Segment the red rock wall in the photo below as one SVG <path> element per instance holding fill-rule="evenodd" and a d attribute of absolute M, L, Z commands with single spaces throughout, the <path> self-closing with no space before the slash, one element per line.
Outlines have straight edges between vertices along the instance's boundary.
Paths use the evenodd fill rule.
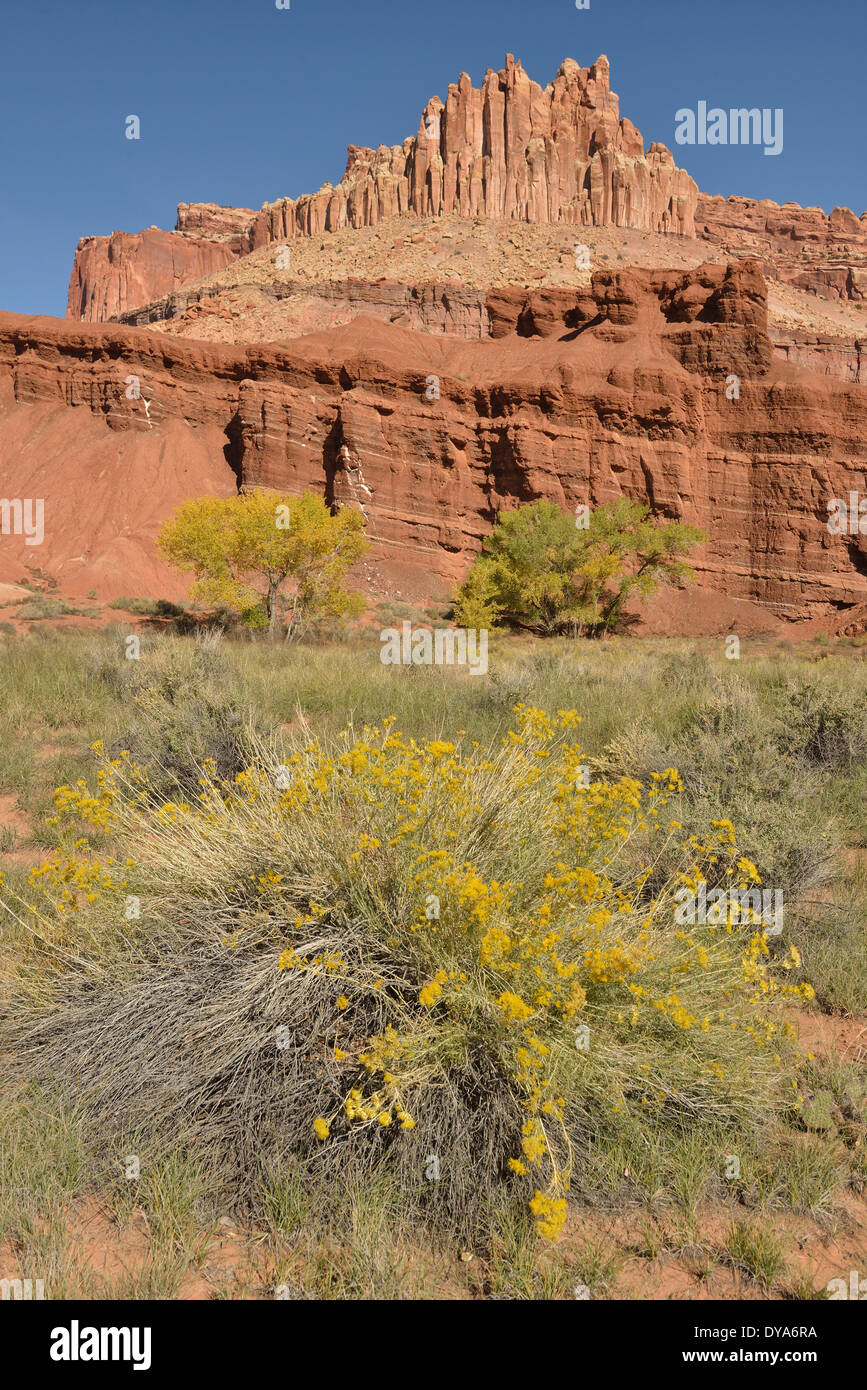
<path fill-rule="evenodd" d="M 218 270 L 252 248 L 250 229 L 255 214 L 250 209 L 225 209 L 206 204 L 180 204 L 176 232 L 167 232 L 154 227 L 134 235 L 118 231 L 107 237 L 82 238 L 76 250 L 68 293 L 66 318 L 102 323 L 131 307 L 144 304 Z"/>
<path fill-rule="evenodd" d="M 777 329 L 774 334 L 774 347 L 776 355 L 786 361 L 803 366 L 820 375 L 836 377 L 844 381 L 867 384 L 867 338 L 849 345 L 832 336 L 799 332 L 795 334 L 791 330 Z"/>
<path fill-rule="evenodd" d="M 80 410 L 99 418 L 103 430 L 152 434 L 164 463 L 182 455 L 187 435 L 225 441 L 214 455 L 214 488 L 228 462 L 245 485 L 318 490 L 334 503 L 364 507 L 371 537 L 370 583 L 408 594 L 442 593 L 462 575 L 499 509 L 544 495 L 570 508 L 628 495 L 648 501 L 658 516 L 684 518 L 709 532 L 696 564 L 704 584 L 730 596 L 756 599 L 786 618 L 808 617 L 867 600 L 867 537 L 830 536 L 826 525 L 828 500 L 867 490 L 867 397 L 861 387 L 825 378 L 775 360 L 767 329 L 766 286 L 756 264 L 687 272 L 609 271 L 594 275 L 590 292 L 503 290 L 488 300 L 494 338 L 474 342 L 426 335 L 360 316 L 341 330 L 308 336 L 286 346 L 208 347 L 121 326 L 71 325 L 52 320 L 0 315 L 0 443 L 5 415 L 35 403 L 66 408 L 72 452 Z M 138 504 L 123 476 L 103 467 L 88 491 L 79 486 L 77 526 L 84 546 L 95 514 L 120 498 L 132 517 Z M 123 385 L 129 372 L 139 374 L 150 417 L 139 400 L 126 400 Z M 14 451 L 5 470 L 6 495 L 17 495 Z M 726 386 L 739 377 L 739 397 L 729 400 Z M 50 532 L 42 566 L 50 571 Z"/>
<path fill-rule="evenodd" d="M 724 248 L 731 256 L 760 256 L 766 260 L 766 272 L 781 281 L 830 299 L 867 301 L 867 212 L 859 219 L 850 209 L 837 207 L 829 214 L 816 207 L 804 208 L 794 203 L 779 205 L 771 200 L 754 200 L 736 196 L 726 198 L 700 194 L 695 210 L 696 235 Z"/>
<path fill-rule="evenodd" d="M 97 322 L 125 314 L 223 267 L 229 260 L 262 246 L 347 227 L 365 227 L 398 215 L 480 217 L 589 226 L 608 225 L 705 238 L 733 254 L 768 256 L 768 269 L 780 279 L 829 298 L 867 299 L 867 218 L 840 207 L 830 212 L 764 200 L 703 195 L 665 146 L 654 142 L 645 154 L 642 135 L 628 119 L 619 117 L 619 99 L 609 88 L 609 62 L 604 55 L 586 70 L 568 58 L 546 88 L 532 81 L 510 54 L 499 73 L 489 69 L 479 90 L 465 73 L 449 87 L 445 105 L 435 96 L 424 107 L 417 134 L 392 147 L 349 147 L 345 174 L 337 186 L 327 183 L 316 193 L 264 205 L 260 212 L 203 204 L 180 204 L 174 234 L 152 228 L 140 233 L 85 238 L 78 244 L 70 282 L 67 317 Z M 839 264 L 847 255 L 858 264 Z"/>
<path fill-rule="evenodd" d="M 609 62 L 604 55 L 586 70 L 568 59 L 545 89 L 531 79 L 510 54 L 503 70 L 488 70 L 480 89 L 474 89 L 467 73 L 449 87 L 445 105 L 435 96 L 423 110 L 417 135 L 397 146 L 372 149 L 350 146 L 345 176 L 335 188 L 328 183 L 318 193 L 265 206 L 257 222 L 257 245 L 341 228 L 373 225 L 386 217 L 409 213 L 421 216 L 457 215 L 543 223 L 607 224 L 692 237 L 697 187 L 663 144 L 653 144 L 646 156 L 641 134 L 629 120 L 620 118 L 618 97 L 609 88 Z"/>
<path fill-rule="evenodd" d="M 490 335 L 490 325 L 485 291 L 454 283 L 416 285 L 382 279 L 376 281 L 348 278 L 344 280 L 316 282 L 275 281 L 269 286 L 259 286 L 256 291 L 284 304 L 284 315 L 281 322 L 281 340 L 298 337 L 312 330 L 306 322 L 305 311 L 308 306 L 320 304 L 328 328 L 344 322 L 359 314 L 369 314 L 417 331 L 476 339 Z M 161 301 L 117 316 L 117 321 L 140 327 L 157 322 L 170 322 L 192 310 L 207 315 L 212 300 L 219 298 L 219 288 L 207 285 L 196 289 L 181 290 Z"/>
<path fill-rule="evenodd" d="M 755 200 L 739 196 L 723 197 L 716 195 L 699 194 L 695 211 L 695 223 L 698 235 L 714 240 L 760 237 L 776 249 L 804 245 L 827 250 L 846 247 L 856 250 L 867 250 L 867 212 L 859 218 L 848 208 L 836 208 L 829 214 L 817 207 L 805 208 L 796 203 L 778 204 L 772 200 Z"/>

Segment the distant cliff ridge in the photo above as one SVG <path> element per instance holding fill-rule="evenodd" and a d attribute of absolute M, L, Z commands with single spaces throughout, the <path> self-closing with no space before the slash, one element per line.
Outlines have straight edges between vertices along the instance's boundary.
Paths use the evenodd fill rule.
<path fill-rule="evenodd" d="M 466 73 L 449 86 L 445 104 L 434 96 L 421 113 L 418 132 L 398 145 L 376 149 L 349 146 L 345 175 L 337 185 L 326 183 L 318 192 L 264 205 L 259 212 L 200 204 L 180 204 L 175 233 L 155 229 L 82 239 L 76 251 L 66 312 L 69 318 L 101 321 L 138 307 L 221 268 L 235 257 L 267 244 L 344 228 L 370 226 L 395 215 L 472 217 L 595 226 L 606 225 L 693 237 L 698 188 L 664 145 L 655 142 L 645 154 L 641 132 L 619 113 L 619 100 L 609 87 L 609 63 L 604 54 L 588 69 L 568 58 L 546 88 L 533 81 L 511 54 L 499 73 L 490 69 L 477 90 Z"/>
<path fill-rule="evenodd" d="M 479 89 L 465 73 L 449 87 L 445 104 L 436 95 L 423 107 L 417 133 L 395 146 L 349 147 L 345 173 L 338 184 L 327 183 L 317 192 L 264 204 L 260 210 L 180 203 L 176 228 L 84 238 L 75 250 L 66 317 L 96 322 L 121 317 L 218 271 L 237 258 L 268 245 L 347 229 L 370 227 L 392 217 L 441 217 L 627 229 L 707 240 L 735 258 L 757 256 L 769 276 L 827 299 L 867 300 L 867 215 L 761 200 L 703 195 L 664 144 L 653 143 L 645 153 L 641 132 L 619 113 L 619 98 L 610 89 L 608 59 L 603 55 L 587 69 L 568 58 L 545 88 L 530 79 L 518 61 L 508 54 L 504 69 L 488 71 Z"/>

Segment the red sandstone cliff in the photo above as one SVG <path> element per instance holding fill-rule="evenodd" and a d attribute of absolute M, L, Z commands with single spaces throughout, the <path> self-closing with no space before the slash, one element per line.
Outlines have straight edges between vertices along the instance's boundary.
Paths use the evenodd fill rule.
<path fill-rule="evenodd" d="M 69 288 L 66 318 L 103 322 L 133 306 L 169 294 L 186 284 L 217 271 L 234 258 L 252 249 L 251 226 L 256 214 L 248 209 L 228 209 L 209 204 L 180 204 L 175 232 L 166 232 L 154 227 L 136 234 L 115 231 L 110 237 L 83 237 L 76 249 Z"/>
<path fill-rule="evenodd" d="M 510 54 L 503 70 L 488 70 L 479 90 L 465 73 L 449 87 L 445 105 L 435 96 L 424 106 L 417 134 L 392 147 L 349 147 L 345 174 L 337 186 L 327 183 L 316 193 L 264 205 L 260 211 L 181 203 L 174 233 L 152 228 L 140 233 L 84 238 L 77 247 L 69 289 L 67 318 L 101 321 L 127 314 L 224 267 L 230 260 L 266 245 L 336 230 L 371 226 L 393 216 L 454 216 L 584 226 L 612 226 L 704 238 L 734 257 L 757 256 L 770 276 L 828 299 L 867 300 L 867 213 L 859 218 L 847 208 L 824 210 L 743 198 L 702 195 L 665 146 L 654 142 L 645 154 L 641 133 L 619 113 L 618 97 L 609 88 L 609 62 L 604 55 L 586 70 L 568 58 L 546 88 L 531 80 Z"/>
<path fill-rule="evenodd" d="M 762 257 L 766 272 L 785 283 L 802 288 L 829 299 L 867 300 L 867 212 L 859 219 L 850 209 L 837 207 L 829 214 L 816 207 L 804 208 L 794 202 L 779 205 L 771 200 L 758 201 L 737 196 L 726 198 L 700 194 L 695 210 L 696 235 L 725 249 L 730 254 Z"/>
<path fill-rule="evenodd" d="M 98 321 L 132 310 L 219 268 L 235 256 L 264 245 L 349 227 L 371 226 L 392 215 L 449 215 L 595 226 L 606 224 L 692 237 L 698 189 L 663 144 L 653 143 L 646 155 L 640 131 L 619 113 L 619 99 L 609 86 L 609 62 L 604 55 L 587 69 L 568 58 L 546 88 L 531 80 L 510 54 L 503 70 L 488 70 L 480 89 L 474 89 L 467 73 L 449 87 L 445 105 L 435 96 L 424 107 L 417 134 L 394 146 L 372 149 L 350 145 L 344 178 L 334 187 L 328 182 L 316 193 L 265 205 L 259 213 L 200 205 L 180 205 L 176 233 L 157 231 L 88 238 L 78 244 L 70 285 L 67 317 Z"/>
<path fill-rule="evenodd" d="M 695 223 L 698 234 L 716 242 L 726 239 L 748 245 L 755 238 L 777 251 L 793 246 L 812 246 L 824 250 L 867 250 L 867 212 L 859 218 L 848 208 L 834 208 L 829 215 L 817 207 L 805 208 L 796 203 L 778 204 L 771 200 L 755 200 L 734 195 L 728 198 L 700 193 L 695 210 Z"/>
<path fill-rule="evenodd" d="M 466 72 L 449 88 L 445 105 L 435 96 L 424 109 L 417 134 L 397 146 L 370 149 L 351 146 L 343 180 L 297 200 L 284 199 L 263 208 L 257 227 L 257 244 L 351 226 L 367 226 L 400 212 L 426 216 L 448 215 L 584 225 L 613 225 L 692 236 L 697 187 L 663 144 L 653 144 L 646 155 L 641 134 L 629 120 L 619 117 L 619 98 L 609 88 L 609 60 L 603 55 L 586 70 L 568 58 L 546 88 L 531 80 L 510 54 L 503 70 L 488 70 L 480 89 L 474 89 Z"/>
<path fill-rule="evenodd" d="M 867 397 L 861 387 L 827 379 L 774 359 L 767 328 L 766 285 L 756 263 L 691 271 L 600 271 L 588 290 L 492 291 L 487 307 L 494 337 L 479 341 L 429 336 L 361 316 L 343 328 L 297 339 L 289 345 L 203 346 L 125 326 L 79 325 L 13 315 L 0 315 L 0 403 L 8 495 L 46 497 L 46 541 L 38 562 L 62 579 L 77 575 L 84 592 L 99 565 L 101 592 L 171 593 L 155 567 L 153 528 L 184 494 L 229 488 L 233 471 L 243 485 L 319 490 L 336 505 L 365 505 L 371 539 L 370 584 L 417 594 L 441 591 L 462 575 L 499 509 L 544 495 L 569 508 L 625 494 L 647 500 L 658 516 L 680 517 L 705 528 L 710 540 L 697 560 L 702 583 L 728 595 L 758 600 L 785 618 L 813 617 L 867 600 L 867 536 L 832 536 L 826 527 L 828 501 L 863 488 L 867 459 Z M 17 537 L 6 537 L 0 552 L 0 578 L 16 579 L 35 555 Z M 126 399 L 124 385 L 131 372 L 140 378 L 142 399 Z M 117 531 L 124 536 L 123 568 L 117 571 Z M 431 378 L 438 379 L 439 396 L 428 398 Z"/>

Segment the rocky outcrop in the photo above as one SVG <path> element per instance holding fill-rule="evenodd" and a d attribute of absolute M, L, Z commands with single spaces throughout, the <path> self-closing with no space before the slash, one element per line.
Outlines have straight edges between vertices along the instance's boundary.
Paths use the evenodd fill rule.
<path fill-rule="evenodd" d="M 810 334 L 777 328 L 773 334 L 775 354 L 785 360 L 806 367 L 812 372 L 855 383 L 867 384 L 867 338 L 850 343 L 830 335 Z"/>
<path fill-rule="evenodd" d="M 867 301 L 867 212 L 859 218 L 850 209 L 835 207 L 829 215 L 817 207 L 804 208 L 794 203 L 778 204 L 770 200 L 755 200 L 737 196 L 725 198 L 700 194 L 695 210 L 696 235 L 724 248 L 728 254 L 758 256 L 763 260 L 766 273 L 785 283 L 829 299 Z"/>
<path fill-rule="evenodd" d="M 757 200 L 735 195 L 726 198 L 716 195 L 699 194 L 695 211 L 695 224 L 698 235 L 710 240 L 732 242 L 741 237 L 745 246 L 750 243 L 750 238 L 757 238 L 777 250 L 798 246 L 812 246 L 826 250 L 867 250 L 867 212 L 859 218 L 849 209 L 836 207 L 829 215 L 818 207 L 804 207 L 792 202 L 781 205 L 771 200 Z"/>
<path fill-rule="evenodd" d="M 343 229 L 371 227 L 396 216 L 449 216 L 594 227 L 608 226 L 707 239 L 731 257 L 759 257 L 768 275 L 824 298 L 867 302 L 867 217 L 837 206 L 829 215 L 819 208 L 744 198 L 703 195 L 665 146 L 654 142 L 646 152 L 641 134 L 628 119 L 620 117 L 618 96 L 610 90 L 608 59 L 603 55 L 587 69 L 568 58 L 547 87 L 532 81 L 511 54 L 503 70 L 488 70 L 478 90 L 466 73 L 449 86 L 445 103 L 434 96 L 423 109 L 417 133 L 395 146 L 349 147 L 345 173 L 338 184 L 326 183 L 318 192 L 265 204 L 258 212 L 209 204 L 180 204 L 174 233 L 151 228 L 139 233 L 84 238 L 77 247 L 69 289 L 67 318 L 95 321 L 121 318 L 222 268 L 235 258 L 265 246 Z"/>
<path fill-rule="evenodd" d="M 234 257 L 273 242 L 285 242 L 347 227 L 362 228 L 396 215 L 433 216 L 448 215 L 594 226 L 606 225 L 691 236 L 698 189 L 665 146 L 654 142 L 646 154 L 641 134 L 629 120 L 619 117 L 619 99 L 609 88 L 609 62 L 604 55 L 587 69 L 568 58 L 546 88 L 531 80 L 511 54 L 503 70 L 488 70 L 480 89 L 474 88 L 467 73 L 449 87 L 445 105 L 435 96 L 424 107 L 417 134 L 392 147 L 349 147 L 345 175 L 336 186 L 326 183 L 317 193 L 264 205 L 259 213 L 207 204 L 180 204 L 175 234 L 157 230 L 84 239 L 76 250 L 66 317 L 98 322 L 127 313 L 222 267 Z"/>
<path fill-rule="evenodd" d="M 221 269 L 233 259 L 252 250 L 252 210 L 222 208 L 209 204 L 180 204 L 176 232 L 166 232 L 154 227 L 133 235 L 118 230 L 108 237 L 88 237 L 81 240 L 76 249 L 69 288 L 66 318 L 98 322 L 108 320 L 133 305 L 146 303 Z"/>
<path fill-rule="evenodd" d="M 251 227 L 256 215 L 251 209 L 227 207 L 210 203 L 180 203 L 177 210 L 176 233 L 190 234 L 213 241 L 227 243 L 233 251 L 245 253 L 252 249 Z"/>
<path fill-rule="evenodd" d="M 281 326 L 281 339 L 297 337 L 310 330 L 311 308 L 315 327 L 330 327 L 345 323 L 360 314 L 368 314 L 417 331 L 471 338 L 488 337 L 490 329 L 485 293 L 457 283 L 409 285 L 400 281 L 349 279 L 323 282 L 277 281 L 256 287 L 256 294 L 287 307 Z M 182 316 L 202 315 L 220 311 L 212 302 L 219 299 L 225 288 L 217 284 L 181 291 L 117 317 L 117 321 L 139 327 L 170 322 Z"/>
<path fill-rule="evenodd" d="M 368 578 L 371 588 L 417 595 L 443 593 L 462 575 L 499 509 L 545 495 L 569 509 L 626 495 L 648 501 L 658 516 L 682 518 L 704 528 L 710 537 L 695 561 L 704 587 L 759 602 L 784 618 L 815 617 L 867 601 L 867 536 L 829 534 L 827 502 L 867 488 L 867 397 L 862 389 L 776 360 L 768 334 L 765 284 L 756 262 L 689 272 L 629 270 L 597 272 L 588 290 L 503 290 L 487 301 L 493 337 L 476 342 L 419 333 L 361 315 L 339 331 L 308 335 L 287 345 L 205 346 L 120 325 L 75 325 L 47 319 L 0 315 L 0 420 L 6 495 L 46 497 L 46 539 L 38 561 L 48 573 L 76 562 L 88 588 L 87 548 L 97 523 L 122 531 L 128 545 L 118 591 L 128 593 L 140 573 L 144 592 L 172 592 L 153 577 L 155 500 L 168 512 L 180 492 L 221 491 L 233 473 L 243 486 L 318 490 L 334 505 L 357 506 L 361 478 L 372 546 Z M 16 536 L 5 536 L 0 551 L 0 578 L 16 579 L 34 556 Z M 44 440 L 48 420 L 66 439 L 55 468 L 45 467 Z M 147 469 L 171 470 L 171 489 L 164 500 Z M 22 440 L 37 441 L 39 457 L 26 473 Z M 134 447 L 138 464 L 131 472 L 124 460 Z M 131 375 L 140 382 L 140 396 L 128 394 Z M 29 412 L 27 430 L 16 430 L 21 411 Z"/>
<path fill-rule="evenodd" d="M 811 266 L 805 270 L 796 265 L 790 267 L 782 266 L 776 269 L 776 277 L 783 282 L 830 300 L 840 300 L 867 301 L 867 265 L 857 268 L 850 265 L 835 265 Z"/>
<path fill-rule="evenodd" d="M 345 174 L 338 186 L 327 184 L 317 193 L 263 207 L 255 233 L 257 244 L 343 228 L 368 226 L 403 212 L 423 216 L 449 215 L 595 226 L 604 224 L 692 236 L 697 187 L 664 145 L 653 143 L 646 155 L 641 134 L 629 120 L 620 118 L 618 96 L 610 90 L 608 59 L 603 55 L 586 70 L 568 58 L 546 88 L 531 80 L 511 54 L 503 70 L 488 70 L 479 90 L 465 72 L 449 89 L 445 105 L 435 96 L 423 110 L 417 134 L 397 146 L 372 149 L 350 146 Z"/>
<path fill-rule="evenodd" d="M 457 282 L 414 284 L 383 279 L 350 279 L 318 282 L 276 281 L 254 287 L 260 310 L 263 301 L 279 309 L 279 332 L 247 333 L 235 341 L 250 341 L 256 337 L 284 342 L 311 332 L 338 327 L 363 314 L 421 332 L 475 340 L 512 334 L 529 337 L 562 334 L 577 327 L 581 303 L 595 305 L 591 297 L 584 300 L 572 289 L 553 286 L 527 291 L 515 285 L 482 290 Z M 775 356 L 823 375 L 854 383 L 867 383 L 867 341 L 774 324 L 768 328 Z M 208 282 L 200 287 L 183 290 L 119 317 L 119 321 L 140 327 L 157 325 L 196 340 L 208 339 L 210 321 L 234 322 L 223 300 L 224 286 Z"/>

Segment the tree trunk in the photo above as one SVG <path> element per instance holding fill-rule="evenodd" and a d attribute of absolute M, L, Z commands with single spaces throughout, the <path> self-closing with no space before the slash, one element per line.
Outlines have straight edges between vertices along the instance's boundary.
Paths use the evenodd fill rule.
<path fill-rule="evenodd" d="M 278 636 L 277 582 L 269 576 L 269 586 L 266 601 L 266 609 L 269 622 L 269 641 L 276 641 Z"/>

